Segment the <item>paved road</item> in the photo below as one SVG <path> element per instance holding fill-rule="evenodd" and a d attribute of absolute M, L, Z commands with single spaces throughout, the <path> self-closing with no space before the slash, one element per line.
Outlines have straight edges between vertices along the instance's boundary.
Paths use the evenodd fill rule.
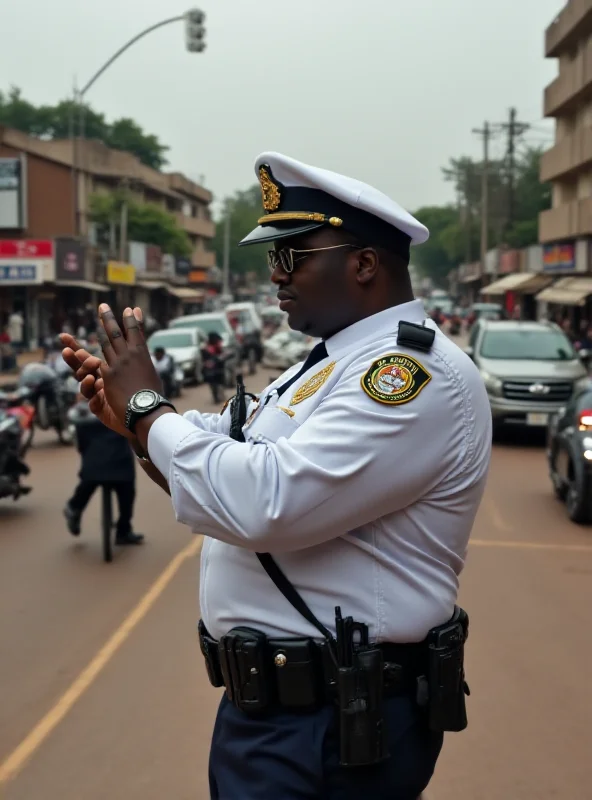
<path fill-rule="evenodd" d="M 0 797 L 4 800 L 118 800 L 207 799 L 207 745 L 219 694 L 207 685 L 195 634 L 199 540 L 173 522 L 167 498 L 140 475 L 136 524 L 149 537 L 144 547 L 120 553 L 111 565 L 101 563 L 98 498 L 88 512 L 79 542 L 65 533 L 60 511 L 74 479 L 78 461 L 71 449 L 58 447 L 48 435 L 31 453 L 35 493 L 16 504 L 0 502 L 0 634 Z M 592 684 L 585 669 L 592 664 L 592 639 L 589 628 L 592 599 L 592 531 L 571 525 L 551 493 L 540 439 L 513 437 L 495 448 L 488 490 L 478 519 L 463 584 L 462 600 L 472 617 L 468 672 L 473 694 L 469 701 L 470 730 L 448 737 L 429 800 L 540 800 L 590 796 L 590 722 L 592 718 Z M 201 389 L 187 391 L 183 405 L 207 406 L 207 394 Z M 256 390 L 268 382 L 266 370 L 252 384 Z"/>

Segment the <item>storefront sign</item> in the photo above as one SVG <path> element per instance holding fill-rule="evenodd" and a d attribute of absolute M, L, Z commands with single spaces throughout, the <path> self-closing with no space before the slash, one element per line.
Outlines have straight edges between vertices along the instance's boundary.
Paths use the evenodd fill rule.
<path fill-rule="evenodd" d="M 0 239 L 0 258 L 24 259 L 39 258 L 53 258 L 54 252 L 52 240 L 32 240 L 24 239 L 20 240 L 6 239 Z"/>
<path fill-rule="evenodd" d="M 493 248 L 486 253 L 485 260 L 485 264 L 484 271 L 486 275 L 492 276 L 497 274 L 499 265 L 500 252 L 498 248 Z"/>
<path fill-rule="evenodd" d="M 27 222 L 26 165 L 26 155 L 16 158 L 0 158 L 0 229 L 11 230 L 17 230 L 26 228 Z"/>
<path fill-rule="evenodd" d="M 15 263 L 11 264 L 0 264 L 0 284 L 5 285 L 21 285 L 41 283 L 40 276 L 43 273 L 38 264 L 22 263 Z"/>
<path fill-rule="evenodd" d="M 189 282 L 192 283 L 203 284 L 207 282 L 207 269 L 195 269 L 190 272 L 189 277 Z"/>
<path fill-rule="evenodd" d="M 569 272 L 575 270 L 575 248 L 574 244 L 558 244 L 556 245 L 545 245 L 543 248 L 543 272 Z"/>
<path fill-rule="evenodd" d="M 502 251 L 500 254 L 499 265 L 499 274 L 510 274 L 519 271 L 519 251 L 514 249 Z"/>
<path fill-rule="evenodd" d="M 61 238 L 55 240 L 56 280 L 84 280 L 86 277 L 85 262 L 86 256 L 86 249 L 83 243 L 74 239 Z"/>
<path fill-rule="evenodd" d="M 113 284 L 134 285 L 136 278 L 136 271 L 134 266 L 122 262 L 110 261 L 107 264 L 107 282 Z"/>
<path fill-rule="evenodd" d="M 191 260 L 188 258 L 184 258 L 178 257 L 175 261 L 175 270 L 176 274 L 184 276 L 190 274 L 192 267 Z"/>

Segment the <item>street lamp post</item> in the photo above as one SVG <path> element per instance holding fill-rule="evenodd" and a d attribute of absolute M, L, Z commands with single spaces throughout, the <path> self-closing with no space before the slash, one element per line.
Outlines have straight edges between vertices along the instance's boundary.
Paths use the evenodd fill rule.
<path fill-rule="evenodd" d="M 206 49 L 205 36 L 205 13 L 199 9 L 191 9 L 183 14 L 166 19 L 147 28 L 124 44 L 91 78 L 80 90 L 74 89 L 74 95 L 70 123 L 70 131 L 74 133 L 74 109 L 78 106 L 78 124 L 79 132 L 78 137 L 74 136 L 73 169 L 74 176 L 75 230 L 80 236 L 81 228 L 80 191 L 78 174 L 80 167 L 80 145 L 84 137 L 85 116 L 83 100 L 85 95 L 106 70 L 125 52 L 138 41 L 154 31 L 167 25 L 181 21 L 185 22 L 185 41 L 186 49 L 190 52 L 201 53 Z"/>

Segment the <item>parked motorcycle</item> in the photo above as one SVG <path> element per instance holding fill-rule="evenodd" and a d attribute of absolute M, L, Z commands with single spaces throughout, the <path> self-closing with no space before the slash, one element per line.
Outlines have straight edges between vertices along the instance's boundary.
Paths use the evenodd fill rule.
<path fill-rule="evenodd" d="M 78 390 L 78 383 L 73 376 L 59 375 L 48 365 L 41 363 L 31 363 L 24 366 L 19 377 L 19 388 L 27 388 L 30 393 L 30 399 L 35 409 L 35 425 L 42 430 L 55 429 L 61 443 L 66 444 L 71 442 L 67 417 L 68 410 L 76 401 Z"/>
<path fill-rule="evenodd" d="M 16 416 L 7 413 L 5 409 L 0 409 L 0 498 L 12 497 L 15 501 L 21 496 L 30 493 L 31 488 L 21 484 L 22 477 L 30 473 L 29 467 L 25 464 L 20 455 L 22 430 L 20 421 Z"/>
<path fill-rule="evenodd" d="M 24 458 L 33 441 L 34 429 L 35 408 L 31 400 L 31 393 L 29 389 L 24 386 L 13 391 L 7 392 L 0 390 L 0 410 L 4 411 L 7 416 L 11 416 L 17 419 L 21 427 L 21 438 L 19 452 L 19 457 Z"/>

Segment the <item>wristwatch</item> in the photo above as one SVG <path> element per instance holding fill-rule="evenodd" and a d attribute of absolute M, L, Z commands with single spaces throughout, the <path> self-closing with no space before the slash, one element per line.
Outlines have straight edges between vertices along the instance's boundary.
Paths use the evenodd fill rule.
<path fill-rule="evenodd" d="M 136 392 L 130 399 L 127 406 L 125 418 L 125 426 L 130 432 L 135 433 L 135 427 L 139 419 L 147 415 L 152 413 L 162 406 L 167 406 L 171 408 L 176 412 L 175 406 L 168 400 L 155 391 L 147 389 Z"/>

